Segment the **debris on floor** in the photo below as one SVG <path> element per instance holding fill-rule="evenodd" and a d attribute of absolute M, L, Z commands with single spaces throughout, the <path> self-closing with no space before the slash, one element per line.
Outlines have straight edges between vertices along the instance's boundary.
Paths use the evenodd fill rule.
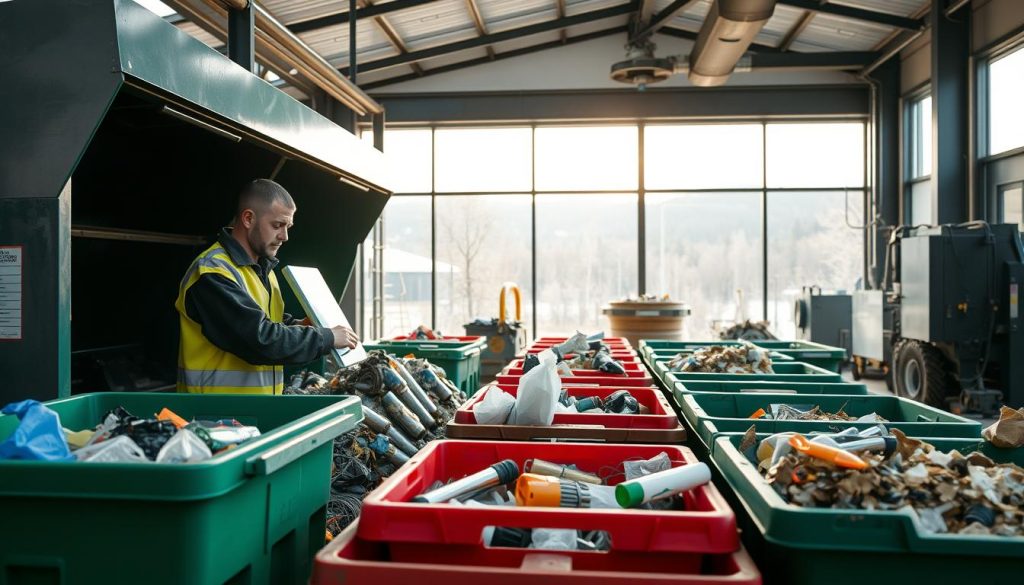
<path fill-rule="evenodd" d="M 983 431 L 983 437 L 997 447 L 1004 448 L 1019 448 L 1024 446 L 1024 408 L 1015 410 L 1005 405 L 1001 407 L 999 419 Z"/>

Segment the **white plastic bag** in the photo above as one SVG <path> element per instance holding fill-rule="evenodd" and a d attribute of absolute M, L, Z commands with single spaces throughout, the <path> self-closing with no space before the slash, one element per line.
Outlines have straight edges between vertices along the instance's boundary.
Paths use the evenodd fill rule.
<path fill-rule="evenodd" d="M 550 350 L 545 350 L 538 355 L 540 364 L 532 369 L 520 378 L 515 404 L 509 417 L 509 424 L 520 425 L 536 425 L 547 426 L 552 423 L 561 390 L 561 383 L 557 371 L 555 354 Z"/>
<path fill-rule="evenodd" d="M 121 435 L 111 439 L 90 445 L 74 451 L 75 456 L 79 461 L 100 463 L 107 462 L 149 462 L 143 451 L 128 435 Z"/>
<path fill-rule="evenodd" d="M 492 424 L 505 424 L 515 403 L 516 399 L 496 386 L 491 386 L 486 392 L 482 400 L 474 406 L 473 411 L 477 424 L 487 425 Z"/>
<path fill-rule="evenodd" d="M 532 530 L 531 541 L 531 548 L 535 549 L 552 550 L 577 550 L 577 531 L 574 529 L 556 529 L 538 528 Z"/>
<path fill-rule="evenodd" d="M 181 429 L 166 442 L 160 450 L 155 460 L 158 463 L 191 463 L 203 461 L 212 457 L 211 449 L 195 433 L 187 429 Z"/>

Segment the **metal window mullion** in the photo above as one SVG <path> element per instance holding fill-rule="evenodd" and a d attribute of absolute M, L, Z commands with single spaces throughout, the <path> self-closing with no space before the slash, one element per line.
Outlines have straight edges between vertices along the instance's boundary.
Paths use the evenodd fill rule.
<path fill-rule="evenodd" d="M 538 336 L 537 322 L 538 302 L 537 259 L 537 197 L 535 180 L 536 170 L 536 144 L 535 140 L 536 130 L 535 123 L 531 128 L 531 270 L 532 328 L 534 337 Z"/>
<path fill-rule="evenodd" d="M 431 183 L 430 206 L 430 240 L 432 269 L 431 274 L 431 329 L 436 328 L 437 302 L 437 297 L 436 290 L 437 280 L 436 269 L 437 265 L 436 250 L 436 205 L 436 128 L 431 127 Z"/>
<path fill-rule="evenodd" d="M 638 226 L 638 294 L 642 296 L 646 293 L 646 227 L 645 204 L 645 163 L 644 136 L 645 124 L 641 121 L 638 125 L 638 190 L 637 194 Z"/>
<path fill-rule="evenodd" d="M 768 255 L 768 224 L 767 175 L 767 123 L 762 121 L 762 183 L 761 224 L 762 232 L 761 236 L 762 248 L 762 312 L 764 321 L 768 321 L 768 297 L 769 293 L 768 282 L 768 270 L 769 266 Z M 741 306 L 739 309 L 745 314 L 745 309 Z"/>

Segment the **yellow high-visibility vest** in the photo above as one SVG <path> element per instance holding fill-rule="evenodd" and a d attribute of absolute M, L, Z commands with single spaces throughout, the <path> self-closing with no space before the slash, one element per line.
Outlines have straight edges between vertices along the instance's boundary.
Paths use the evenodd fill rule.
<path fill-rule="evenodd" d="M 175 306 L 179 314 L 180 333 L 177 388 L 179 392 L 202 393 L 281 394 L 283 390 L 283 365 L 253 365 L 211 343 L 202 333 L 200 325 L 188 317 L 185 307 L 185 296 L 189 288 L 204 274 L 218 274 L 239 284 L 264 311 L 272 322 L 282 323 L 284 309 L 282 296 L 275 274 L 270 270 L 269 277 L 271 291 L 267 291 L 253 266 L 237 266 L 220 243 L 215 243 L 195 259 L 181 282 Z"/>

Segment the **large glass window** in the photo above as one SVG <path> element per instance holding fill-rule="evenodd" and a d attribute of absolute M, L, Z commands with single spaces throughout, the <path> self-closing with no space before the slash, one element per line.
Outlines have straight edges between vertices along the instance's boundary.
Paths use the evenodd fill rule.
<path fill-rule="evenodd" d="M 801 188 L 856 187 L 864 185 L 864 125 L 860 123 L 771 123 L 766 125 L 767 188 Z"/>
<path fill-rule="evenodd" d="M 766 318 L 779 336 L 793 337 L 792 304 L 802 286 L 816 285 L 826 289 L 852 289 L 863 268 L 863 239 L 864 125 L 858 122 L 742 123 L 727 124 L 642 124 L 644 161 L 639 161 L 641 125 L 389 129 L 385 141 L 388 163 L 400 187 L 384 211 L 384 335 L 404 334 L 423 323 L 450 335 L 461 334 L 463 325 L 476 318 L 497 316 L 497 294 L 503 281 L 517 281 L 524 293 L 524 320 L 531 336 L 608 328 L 600 308 L 609 301 L 639 292 L 639 237 L 645 237 L 645 291 L 687 302 L 694 313 L 685 323 L 687 339 L 708 339 L 737 320 Z M 641 167 L 644 173 L 644 208 L 638 208 Z M 365 255 L 364 280 L 370 281 L 370 254 Z M 645 233 L 640 235 L 639 212 L 644 213 Z M 921 203 L 912 206 L 916 213 L 929 210 Z M 763 249 L 765 223 L 769 247 Z M 1011 201 L 1006 214 L 1016 213 Z"/>
<path fill-rule="evenodd" d="M 692 189 L 761 188 L 763 181 L 763 124 L 704 124 L 700 125 L 649 125 L 644 128 L 645 188 L 649 190 Z"/>
<path fill-rule="evenodd" d="M 796 333 L 793 317 L 794 302 L 799 297 L 803 286 L 817 286 L 824 290 L 852 291 L 863 273 L 863 231 L 856 227 L 862 225 L 863 191 L 790 192 L 769 192 L 767 196 L 768 284 L 768 318 L 777 336 L 784 339 L 794 338 Z"/>
<path fill-rule="evenodd" d="M 431 283 L 432 273 L 431 242 L 431 196 L 392 196 L 384 210 L 385 248 L 383 257 L 384 275 L 384 312 L 383 335 L 387 337 L 408 333 L 419 325 L 431 323 Z"/>
<path fill-rule="evenodd" d="M 532 314 L 531 295 L 531 196 L 526 195 L 438 196 L 435 203 L 437 238 L 437 329 L 448 335 L 463 335 L 463 325 L 479 317 L 497 317 L 499 292 L 504 281 L 512 281 L 518 284 L 523 294 L 523 314 L 528 323 Z"/>
<path fill-rule="evenodd" d="M 1024 146 L 1024 109 L 1021 105 L 1024 94 L 1024 47 L 990 62 L 988 70 L 988 108 L 988 154 L 996 154 Z"/>
<path fill-rule="evenodd" d="M 536 203 L 537 275 L 537 335 L 560 334 L 580 329 L 595 331 L 607 327 L 600 309 L 606 302 L 637 293 L 637 198 L 635 194 L 613 195 L 538 195 Z"/>
<path fill-rule="evenodd" d="M 544 127 L 536 129 L 535 139 L 536 191 L 577 191 L 596 190 L 607 191 L 636 189 L 638 185 L 637 163 L 638 159 L 638 129 L 636 125 L 628 126 L 586 127 Z"/>
<path fill-rule="evenodd" d="M 762 274 L 761 191 L 737 193 L 696 193 L 648 194 L 645 201 L 646 223 L 646 259 L 648 292 L 661 294 L 668 293 L 670 298 L 687 302 L 693 312 L 683 323 L 687 339 L 696 340 L 717 339 L 717 330 L 724 324 L 749 318 L 759 319 L 762 312 Z"/>
<path fill-rule="evenodd" d="M 906 181 L 904 185 L 904 221 L 912 225 L 931 224 L 933 212 L 931 186 L 932 138 L 932 96 L 925 96 L 910 101 L 906 109 L 907 118 L 905 143 L 906 155 Z"/>
<path fill-rule="evenodd" d="M 439 129 L 435 131 L 434 141 L 435 155 L 435 188 L 437 192 L 497 192 L 530 191 L 532 183 L 532 128 L 473 128 L 469 129 Z"/>

